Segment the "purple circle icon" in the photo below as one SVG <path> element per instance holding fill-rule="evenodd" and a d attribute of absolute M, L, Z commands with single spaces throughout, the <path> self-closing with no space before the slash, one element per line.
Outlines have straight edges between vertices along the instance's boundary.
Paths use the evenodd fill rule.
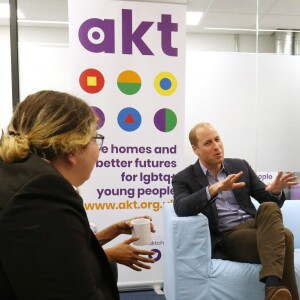
<path fill-rule="evenodd" d="M 155 260 L 156 262 L 160 260 L 162 255 L 160 250 L 156 249 L 152 249 L 150 250 L 156 253 L 156 257 L 151 256 L 153 255 L 148 255 L 148 257 Z"/>
<path fill-rule="evenodd" d="M 97 121 L 96 128 L 98 130 L 103 127 L 103 126 L 105 122 L 105 116 L 102 110 L 97 107 L 93 106 L 91 106 L 91 107 L 95 113 L 97 117 Z"/>
<path fill-rule="evenodd" d="M 175 113 L 170 109 L 166 108 L 163 108 L 156 112 L 155 116 L 154 117 L 154 124 L 157 129 L 162 132 L 169 132 L 173 130 L 176 126 L 177 122 L 177 118 Z"/>

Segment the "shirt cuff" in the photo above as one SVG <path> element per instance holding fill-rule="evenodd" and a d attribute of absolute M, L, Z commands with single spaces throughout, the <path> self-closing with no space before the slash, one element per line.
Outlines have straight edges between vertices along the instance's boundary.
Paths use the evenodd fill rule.
<path fill-rule="evenodd" d="M 209 194 L 209 189 L 210 185 L 206 187 L 206 191 L 207 199 L 209 202 L 211 198 L 210 192 Z"/>
<path fill-rule="evenodd" d="M 281 200 L 283 192 L 282 194 L 282 190 L 279 195 L 278 195 L 271 193 L 270 194 L 275 197 L 276 197 L 280 200 Z"/>

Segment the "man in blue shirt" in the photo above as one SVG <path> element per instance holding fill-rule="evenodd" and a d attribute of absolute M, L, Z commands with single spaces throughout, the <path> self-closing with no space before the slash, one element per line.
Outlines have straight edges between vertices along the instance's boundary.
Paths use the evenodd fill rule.
<path fill-rule="evenodd" d="M 299 183 L 295 182 L 296 176 L 292 173 L 279 172 L 275 180 L 268 187 L 263 183 L 245 160 L 237 159 L 224 159 L 224 150 L 222 140 L 214 127 L 208 123 L 199 123 L 190 131 L 189 138 L 194 152 L 199 158 L 195 164 L 188 167 L 174 176 L 172 183 L 174 191 L 174 208 L 178 216 L 193 216 L 202 213 L 208 217 L 212 243 L 212 257 L 226 259 L 234 261 L 252 263 L 260 263 L 262 267 L 259 275 L 260 281 L 265 283 L 265 300 L 299 300 L 294 268 L 294 255 L 293 234 L 283 226 L 282 217 L 280 208 L 283 204 L 285 199 L 283 189 Z M 251 200 L 251 196 L 261 204 L 257 212 Z"/>

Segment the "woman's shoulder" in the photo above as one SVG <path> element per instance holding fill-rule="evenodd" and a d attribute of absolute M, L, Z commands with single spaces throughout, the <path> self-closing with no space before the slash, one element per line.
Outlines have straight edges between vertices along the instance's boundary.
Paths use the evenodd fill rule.
<path fill-rule="evenodd" d="M 22 197 L 25 195 L 31 195 L 32 198 L 39 196 L 45 199 L 53 197 L 59 198 L 60 194 L 66 195 L 70 194 L 74 198 L 77 194 L 72 185 L 53 167 L 45 160 L 35 155 L 30 155 L 29 157 L 19 162 L 8 164 L 2 164 L 0 167 L 1 171 L 0 179 L 2 184 L 0 186 L 0 207 L 5 207 L 9 200 L 16 197 Z"/>

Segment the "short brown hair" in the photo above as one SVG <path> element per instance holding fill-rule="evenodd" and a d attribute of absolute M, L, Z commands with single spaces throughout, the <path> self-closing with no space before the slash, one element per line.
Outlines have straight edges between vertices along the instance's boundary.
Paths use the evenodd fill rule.
<path fill-rule="evenodd" d="M 213 126 L 209 123 L 204 122 L 196 124 L 190 131 L 189 134 L 189 140 L 191 145 L 193 145 L 197 146 L 198 141 L 197 137 L 196 132 L 198 128 L 202 127 Z"/>

